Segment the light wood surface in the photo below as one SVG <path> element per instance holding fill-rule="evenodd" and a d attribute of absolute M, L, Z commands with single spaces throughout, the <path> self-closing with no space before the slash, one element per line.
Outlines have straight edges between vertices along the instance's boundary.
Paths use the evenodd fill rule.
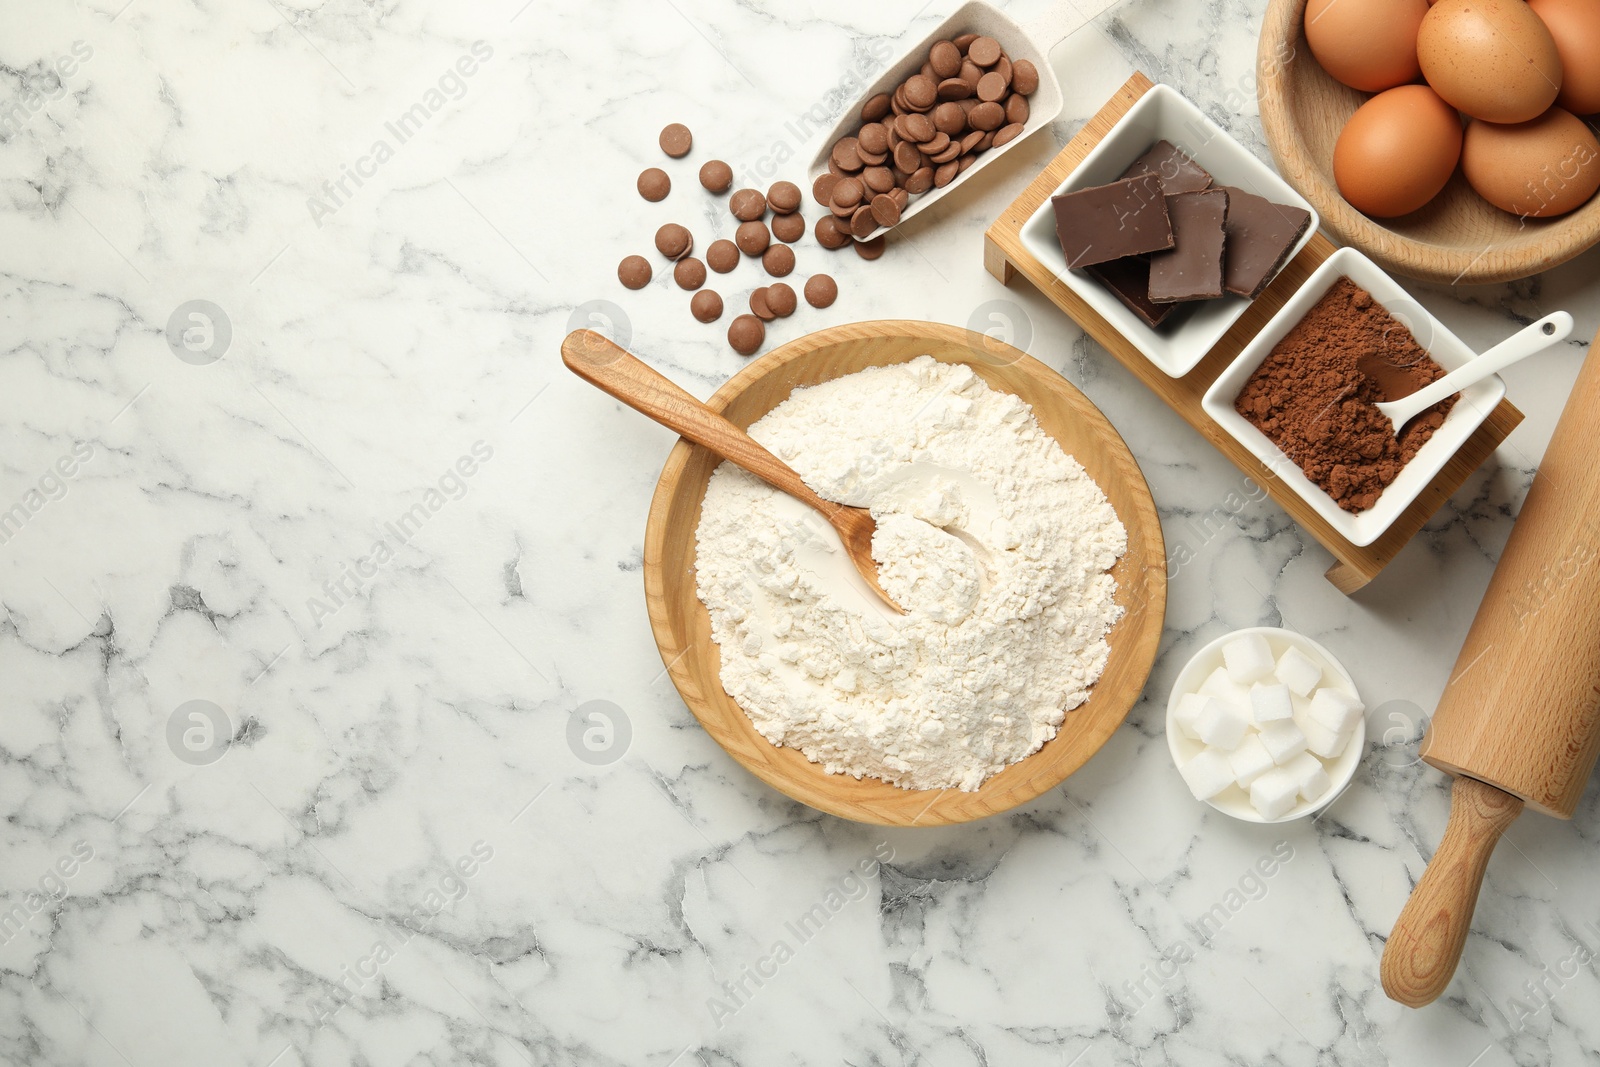
<path fill-rule="evenodd" d="M 1397 275 L 1449 284 L 1478 284 L 1526 278 L 1564 262 L 1600 241 L 1600 196 L 1567 215 L 1551 219 L 1521 218 L 1493 207 L 1470 188 L 1459 168 L 1442 193 L 1422 209 L 1398 219 L 1372 220 L 1349 205 L 1339 193 L 1331 172 L 1334 145 L 1349 116 L 1370 96 L 1338 83 L 1317 64 L 1303 35 L 1304 0 L 1270 0 L 1264 15 L 1257 60 L 1257 88 L 1262 126 L 1281 175 L 1315 206 L 1326 229 Z"/>
<path fill-rule="evenodd" d="M 869 511 L 828 501 L 814 492 L 794 471 L 740 428 L 603 335 L 590 329 L 571 332 L 562 344 L 563 363 L 575 374 L 655 421 L 675 431 L 814 509 L 834 527 L 853 565 L 876 595 L 895 612 L 906 613 L 882 588 L 871 548 L 876 523 Z"/>
<path fill-rule="evenodd" d="M 1503 832 L 1524 809 L 1522 801 L 1490 785 L 1469 777 L 1458 777 L 1452 789 L 1450 818 L 1443 838 L 1398 919 L 1383 952 L 1380 972 L 1383 988 L 1391 999 L 1414 1008 L 1434 1001 L 1448 985 L 1459 961 L 1489 857 Z"/>
<path fill-rule="evenodd" d="M 694 588 L 695 538 L 706 483 L 719 460 L 708 450 L 681 440 L 669 455 L 652 501 L 644 545 L 644 575 L 649 615 L 662 658 L 683 699 L 710 735 L 749 771 L 786 795 L 820 810 L 855 821 L 896 826 L 933 826 L 963 822 L 1009 810 L 1055 787 L 1087 761 L 1114 732 L 1143 691 L 1160 641 L 1166 600 L 1166 560 L 1158 516 L 1147 485 L 1129 449 L 1099 410 L 1061 375 L 1014 348 L 958 327 L 910 321 L 875 321 L 832 327 L 795 340 L 756 360 L 720 388 L 706 404 L 743 428 L 771 410 L 796 388 L 927 354 L 942 362 L 967 364 L 990 385 L 1028 401 L 1042 427 L 1082 464 L 1107 497 L 1128 531 L 1128 549 L 1112 572 L 1118 584 L 1116 599 L 1128 612 L 1109 634 L 1111 650 L 1105 670 L 1087 702 L 1068 714 L 1057 736 L 1033 755 L 988 780 L 977 792 L 905 790 L 878 780 L 827 774 L 794 749 L 776 747 L 762 737 L 721 685 L 719 651 L 710 636 L 710 619 Z"/>
<path fill-rule="evenodd" d="M 1319 232 L 1281 272 L 1199 364 L 1182 378 L 1169 378 L 1116 329 L 1027 251 L 1020 238 L 1021 227 L 1152 84 L 1142 73 L 1135 73 L 986 231 L 984 261 L 989 272 L 1008 285 L 1017 272 L 1024 276 L 1267 493 L 1337 559 L 1326 577 L 1347 595 L 1371 581 L 1523 418 L 1509 401 L 1502 401 L 1433 480 L 1380 538 L 1365 548 L 1352 545 L 1291 489 L 1203 411 L 1201 400 L 1208 387 L 1337 246 Z"/>
<path fill-rule="evenodd" d="M 1422 742 L 1421 757 L 1430 764 L 1457 776 L 1445 838 L 1401 915 L 1385 950 L 1382 968 L 1384 987 L 1392 998 L 1415 1007 L 1433 1000 L 1447 985 L 1456 966 L 1488 855 L 1501 831 L 1525 807 L 1562 818 L 1572 817 L 1600 751 L 1600 471 L 1593 462 L 1593 445 L 1600 418 L 1600 338 L 1595 337 Z"/>

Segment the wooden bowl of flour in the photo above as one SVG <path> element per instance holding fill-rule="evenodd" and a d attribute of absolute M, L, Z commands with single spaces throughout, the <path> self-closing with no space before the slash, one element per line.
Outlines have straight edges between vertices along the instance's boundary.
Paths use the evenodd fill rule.
<path fill-rule="evenodd" d="M 720 656 L 695 581 L 696 532 L 708 479 L 720 460 L 707 450 L 680 440 L 668 457 L 652 501 L 645 538 L 643 568 L 650 621 L 664 663 L 681 696 L 708 733 L 746 769 L 787 796 L 825 812 L 859 822 L 899 826 L 934 826 L 964 822 L 1007 811 L 1053 788 L 1084 764 L 1109 738 L 1141 695 L 1157 652 L 1166 606 L 1166 559 L 1157 512 L 1143 475 L 1125 443 L 1097 407 L 1059 374 L 1014 347 L 954 326 L 908 321 L 876 321 L 827 328 L 790 342 L 751 363 L 716 392 L 707 404 L 745 428 L 787 398 L 793 389 L 927 354 L 942 362 L 967 364 L 992 387 L 1026 400 L 1042 427 L 1081 464 L 1106 495 L 1127 530 L 1128 548 L 1111 572 L 1119 585 L 1115 599 L 1128 611 L 1109 633 L 1110 654 L 1105 671 L 1086 702 L 1068 713 L 1056 737 L 1032 755 L 988 779 L 978 790 L 907 790 L 877 779 L 827 773 L 796 749 L 777 747 L 765 739 L 720 683 Z"/>

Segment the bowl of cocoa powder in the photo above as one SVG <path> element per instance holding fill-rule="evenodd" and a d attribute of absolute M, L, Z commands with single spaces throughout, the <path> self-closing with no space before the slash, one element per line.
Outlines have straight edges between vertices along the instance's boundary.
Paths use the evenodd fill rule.
<path fill-rule="evenodd" d="M 1292 488 L 1347 540 L 1358 547 L 1371 544 L 1403 513 L 1500 401 L 1506 391 L 1499 376 L 1488 378 L 1425 411 L 1396 433 L 1376 404 L 1406 396 L 1477 356 L 1376 264 L 1352 248 L 1341 248 L 1328 258 L 1207 390 L 1202 402 L 1207 414 Z"/>

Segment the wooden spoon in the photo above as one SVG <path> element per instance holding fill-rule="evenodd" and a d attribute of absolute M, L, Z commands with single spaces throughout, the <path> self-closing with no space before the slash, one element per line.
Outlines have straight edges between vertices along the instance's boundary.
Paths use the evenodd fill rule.
<path fill-rule="evenodd" d="M 1377 404 L 1378 409 L 1392 421 L 1394 434 L 1398 435 L 1411 420 L 1436 403 L 1525 358 L 1566 339 L 1575 325 L 1572 315 L 1558 310 L 1529 325 L 1455 370 L 1424 387 L 1397 399 Z"/>
<path fill-rule="evenodd" d="M 851 561 L 866 583 L 897 614 L 907 614 L 881 587 L 871 545 L 876 523 L 868 510 L 834 503 L 821 498 L 789 467 L 730 421 L 707 406 L 598 332 L 581 329 L 568 335 L 562 343 L 563 362 L 575 374 L 655 421 L 720 456 L 818 511 L 837 532 Z"/>

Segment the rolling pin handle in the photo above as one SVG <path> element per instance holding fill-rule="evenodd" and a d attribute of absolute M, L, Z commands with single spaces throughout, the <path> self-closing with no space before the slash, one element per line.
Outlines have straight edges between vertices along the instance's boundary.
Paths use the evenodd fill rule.
<path fill-rule="evenodd" d="M 1522 811 L 1524 803 L 1520 798 L 1474 778 L 1458 776 L 1452 789 L 1450 815 L 1443 839 L 1401 913 L 1384 949 L 1380 970 L 1383 989 L 1391 999 L 1414 1008 L 1433 1002 L 1449 984 L 1460 958 L 1490 853 L 1503 833 Z"/>

